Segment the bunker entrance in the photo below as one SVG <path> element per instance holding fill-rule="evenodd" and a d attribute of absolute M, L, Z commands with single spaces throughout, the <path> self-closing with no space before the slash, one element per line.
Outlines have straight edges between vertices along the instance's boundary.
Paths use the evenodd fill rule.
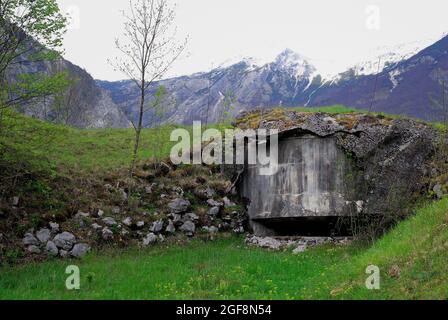
<path fill-rule="evenodd" d="M 252 227 L 257 230 L 258 235 L 267 235 L 281 237 L 349 237 L 353 236 L 350 226 L 350 218 L 346 217 L 299 217 L 295 218 L 272 219 L 256 220 L 252 220 Z"/>
<path fill-rule="evenodd" d="M 261 165 L 247 165 L 244 174 L 241 187 L 242 194 L 248 201 L 248 212 L 251 226 L 256 236 L 341 236 L 350 235 L 347 225 L 353 210 L 355 184 L 352 165 L 343 151 L 338 148 L 335 136 L 324 138 L 312 135 L 306 134 L 298 136 L 291 136 L 279 139 L 278 161 L 279 165 L 277 172 L 271 175 L 264 175 L 260 174 Z"/>

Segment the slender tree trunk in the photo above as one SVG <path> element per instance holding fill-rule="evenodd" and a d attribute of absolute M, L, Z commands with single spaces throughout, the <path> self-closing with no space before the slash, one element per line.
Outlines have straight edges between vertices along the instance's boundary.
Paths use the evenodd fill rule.
<path fill-rule="evenodd" d="M 145 80 L 143 79 L 141 87 L 140 107 L 139 112 L 139 118 L 137 126 L 135 129 L 136 132 L 134 148 L 129 173 L 130 177 L 132 177 L 134 172 L 139 148 L 142 128 L 143 122 L 144 107 L 145 101 Z"/>

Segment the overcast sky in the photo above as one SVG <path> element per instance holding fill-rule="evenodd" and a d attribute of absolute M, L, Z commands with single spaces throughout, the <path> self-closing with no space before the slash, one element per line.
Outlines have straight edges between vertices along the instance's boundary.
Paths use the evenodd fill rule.
<path fill-rule="evenodd" d="M 268 62 L 287 47 L 307 57 L 312 58 L 314 64 L 325 73 L 335 73 L 363 59 L 376 48 L 423 40 L 438 39 L 448 30 L 448 0 L 411 1 L 407 0 L 177 0 L 177 22 L 179 37 L 189 36 L 188 53 L 174 65 L 168 76 L 184 75 L 207 70 L 226 61 L 240 56 L 254 57 Z M 84 68 L 97 79 L 116 80 L 126 78 L 108 65 L 107 60 L 117 55 L 114 45 L 114 39 L 122 33 L 122 20 L 120 11 L 128 7 L 128 0 L 58 0 L 62 9 L 69 12 L 74 19 L 65 39 L 66 58 Z"/>

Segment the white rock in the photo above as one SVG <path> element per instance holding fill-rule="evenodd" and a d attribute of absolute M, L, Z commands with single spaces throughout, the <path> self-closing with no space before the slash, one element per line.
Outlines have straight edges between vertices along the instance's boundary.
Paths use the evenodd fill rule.
<path fill-rule="evenodd" d="M 219 214 L 220 210 L 220 207 L 211 207 L 213 208 L 209 209 L 208 214 L 210 216 L 215 217 Z"/>
<path fill-rule="evenodd" d="M 235 203 L 234 203 L 229 199 L 226 197 L 223 198 L 224 206 L 228 208 L 229 207 L 234 207 L 235 205 Z"/>
<path fill-rule="evenodd" d="M 237 234 L 243 234 L 245 232 L 244 227 L 240 226 L 241 227 L 238 227 L 234 229 L 233 230 L 234 233 Z"/>
<path fill-rule="evenodd" d="M 196 221 L 199 220 L 199 216 L 195 215 L 197 214 L 192 213 L 188 213 L 184 215 L 183 220 L 184 221 L 188 221 L 188 220 L 192 221 Z"/>
<path fill-rule="evenodd" d="M 167 226 L 165 231 L 168 233 L 172 233 L 171 234 L 175 233 L 176 229 L 172 220 L 169 220 L 168 226 Z"/>
<path fill-rule="evenodd" d="M 26 233 L 22 241 L 23 244 L 26 245 L 35 245 L 35 246 L 39 245 L 39 243 L 38 239 L 34 237 L 34 235 L 30 233 Z"/>
<path fill-rule="evenodd" d="M 91 214 L 87 213 L 81 211 L 77 211 L 79 212 L 75 215 L 75 219 L 76 219 L 80 220 L 84 218 L 88 218 L 90 215 Z"/>
<path fill-rule="evenodd" d="M 71 250 L 73 246 L 76 242 L 76 237 L 72 234 L 68 232 L 64 232 L 55 236 L 54 240 L 53 241 L 57 247 L 67 251 Z"/>
<path fill-rule="evenodd" d="M 130 217 L 128 217 L 122 220 L 122 222 L 123 224 L 129 227 L 132 225 L 132 218 Z"/>
<path fill-rule="evenodd" d="M 150 231 L 153 233 L 158 233 L 162 231 L 163 227 L 163 220 L 159 220 L 154 222 L 153 223 L 150 228 Z"/>
<path fill-rule="evenodd" d="M 107 218 L 103 218 L 102 220 L 106 225 L 111 226 L 117 225 L 117 222 L 115 221 L 116 220 L 110 217 L 105 217 Z"/>
<path fill-rule="evenodd" d="M 144 246 L 148 246 L 149 245 L 157 242 L 158 238 L 155 234 L 151 233 L 149 233 L 143 240 L 143 244 Z"/>
<path fill-rule="evenodd" d="M 99 224 L 95 223 L 94 222 L 91 226 L 94 230 L 98 230 L 102 228 Z"/>
<path fill-rule="evenodd" d="M 56 256 L 58 255 L 59 251 L 57 247 L 53 241 L 48 241 L 45 248 L 46 251 L 49 255 Z"/>
<path fill-rule="evenodd" d="M 139 228 L 143 228 L 145 226 L 145 222 L 143 221 L 138 221 L 136 224 L 137 227 Z"/>
<path fill-rule="evenodd" d="M 38 240 L 42 243 L 47 243 L 47 242 L 50 238 L 50 230 L 45 228 L 36 232 L 36 236 Z"/>
<path fill-rule="evenodd" d="M 180 231 L 182 231 L 188 234 L 193 234 L 195 231 L 195 225 L 194 223 L 190 221 L 186 221 L 180 228 Z"/>
<path fill-rule="evenodd" d="M 212 207 L 222 207 L 224 204 L 221 202 L 216 201 L 213 199 L 209 199 L 207 202 L 208 205 Z"/>
<path fill-rule="evenodd" d="M 80 243 L 75 245 L 70 253 L 70 255 L 77 258 L 81 258 L 87 254 L 90 250 L 90 247 L 86 244 Z"/>
<path fill-rule="evenodd" d="M 102 237 L 104 240 L 108 240 L 113 238 L 113 236 L 114 236 L 112 231 L 106 227 L 102 229 Z"/>
<path fill-rule="evenodd" d="M 49 225 L 50 227 L 52 232 L 55 233 L 59 232 L 59 227 L 60 227 L 58 223 L 52 222 L 50 222 Z"/>
<path fill-rule="evenodd" d="M 181 198 L 176 198 L 170 202 L 168 206 L 174 214 L 175 213 L 182 213 L 187 211 L 191 204 L 190 203 L 188 200 L 185 200 Z"/>

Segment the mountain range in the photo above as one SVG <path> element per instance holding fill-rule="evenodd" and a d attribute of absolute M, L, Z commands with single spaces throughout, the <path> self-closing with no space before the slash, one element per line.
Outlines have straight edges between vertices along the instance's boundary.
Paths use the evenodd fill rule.
<path fill-rule="evenodd" d="M 162 85 L 166 89 L 163 101 L 156 109 L 151 109 L 145 113 L 144 126 L 151 126 L 164 123 L 190 124 L 195 120 L 211 123 L 220 122 L 228 117 L 247 110 L 280 106 L 287 107 L 307 106 L 312 107 L 340 104 L 354 108 L 409 116 L 431 121 L 442 121 L 446 114 L 446 101 L 444 106 L 446 91 L 444 84 L 448 82 L 448 35 L 428 46 L 420 43 L 415 43 L 387 50 L 336 75 L 326 76 L 314 66 L 311 60 L 289 49 L 282 52 L 270 63 L 257 63 L 255 59 L 248 58 L 216 68 L 208 72 L 201 72 L 190 75 L 166 79 L 153 83 L 148 92 L 149 107 L 152 103 L 151 98 Z M 132 80 L 115 81 L 115 82 L 95 80 L 84 70 L 65 60 L 55 63 L 38 65 L 19 72 L 52 72 L 66 69 L 77 82 L 68 90 L 65 101 L 67 110 L 73 115 L 65 124 L 85 128 L 114 127 L 130 127 L 131 121 L 136 121 L 138 115 L 139 95 L 138 89 Z M 45 101 L 23 108 L 23 112 L 48 120 L 55 120 L 56 116 L 49 106 L 52 102 Z"/>
<path fill-rule="evenodd" d="M 150 95 L 163 85 L 167 90 L 169 97 L 163 116 L 150 111 L 145 114 L 145 123 L 149 125 L 163 122 L 189 124 L 194 120 L 201 120 L 209 123 L 221 121 L 229 111 L 235 115 L 242 111 L 258 108 L 268 108 L 278 106 L 290 107 L 303 106 L 313 107 L 338 104 L 360 109 L 404 115 L 431 121 L 441 121 L 444 115 L 442 83 L 448 81 L 448 36 L 422 49 L 420 42 L 398 47 L 396 51 L 392 49 L 350 68 L 344 72 L 330 77 L 322 75 L 308 59 L 288 49 L 278 55 L 272 63 L 257 64 L 254 59 L 247 58 L 227 66 L 217 68 L 212 71 L 163 80 L 153 84 Z M 117 82 L 97 81 L 99 86 L 110 92 L 113 101 L 121 107 L 131 120 L 135 120 L 137 116 L 138 100 L 138 91 L 131 79 Z"/>

